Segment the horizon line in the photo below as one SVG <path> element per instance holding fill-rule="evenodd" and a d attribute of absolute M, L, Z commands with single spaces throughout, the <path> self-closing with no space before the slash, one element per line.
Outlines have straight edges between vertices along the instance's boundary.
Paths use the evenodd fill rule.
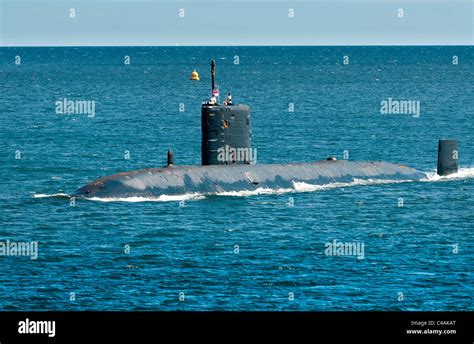
<path fill-rule="evenodd" d="M 185 47 L 213 47 L 217 48 L 226 47 L 424 47 L 428 46 L 437 47 L 455 47 L 453 46 L 465 47 L 474 46 L 474 43 L 461 44 L 457 43 L 455 44 L 323 44 L 319 45 L 313 44 L 291 44 L 287 45 L 283 44 L 254 45 L 250 44 L 230 45 L 196 45 L 192 44 L 188 45 L 174 44 L 176 45 L 149 45 L 145 44 L 131 45 L 0 45 L 0 48 L 80 48 L 97 47 L 97 48 L 111 47 L 109 48 L 118 47 L 166 47 L 170 48 L 172 47 L 176 48 Z"/>

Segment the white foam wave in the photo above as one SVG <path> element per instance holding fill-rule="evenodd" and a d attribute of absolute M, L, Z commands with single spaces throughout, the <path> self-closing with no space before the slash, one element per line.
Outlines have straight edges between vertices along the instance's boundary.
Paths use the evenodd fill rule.
<path fill-rule="evenodd" d="M 254 190 L 229 191 L 227 192 L 220 192 L 215 195 L 220 196 L 242 197 L 244 197 L 266 194 L 280 194 L 288 192 L 292 192 L 296 191 L 292 188 L 282 188 L 278 189 L 262 188 L 258 188 Z"/>
<path fill-rule="evenodd" d="M 71 198 L 72 196 L 68 194 L 62 193 L 56 193 L 54 194 L 33 194 L 33 198 Z"/>
<path fill-rule="evenodd" d="M 320 185 L 309 184 L 304 182 L 293 182 L 294 188 L 297 192 L 310 192 L 322 190 L 355 186 L 364 185 L 368 185 L 389 184 L 410 182 L 412 180 L 400 180 L 378 179 L 360 179 L 354 178 L 352 182 L 340 183 L 342 182 L 336 182 L 328 184 Z"/>
<path fill-rule="evenodd" d="M 137 196 L 133 197 L 112 197 L 104 198 L 98 197 L 86 198 L 86 200 L 104 202 L 128 202 L 132 203 L 141 202 L 171 202 L 191 200 L 196 200 L 205 198 L 204 194 L 194 193 L 193 194 L 175 195 L 161 195 L 158 197 L 141 197 Z"/>
<path fill-rule="evenodd" d="M 440 176 L 436 174 L 436 170 L 429 172 L 425 173 L 428 177 L 422 180 L 424 182 L 451 181 L 449 180 L 465 179 L 474 178 L 474 167 L 466 167 L 464 168 L 459 168 L 458 172 L 447 176 Z"/>
<path fill-rule="evenodd" d="M 391 184 L 396 183 L 409 182 L 409 180 L 387 180 L 367 179 L 367 180 L 355 178 L 352 182 L 343 183 L 337 182 L 332 183 L 323 185 L 311 184 L 304 182 L 299 182 L 293 181 L 293 184 L 291 188 L 281 188 L 277 189 L 263 188 L 258 188 L 254 190 L 231 191 L 227 192 L 222 192 L 215 194 L 218 196 L 246 197 L 250 196 L 266 194 L 278 194 L 301 192 L 311 192 L 329 189 L 362 185 Z"/>

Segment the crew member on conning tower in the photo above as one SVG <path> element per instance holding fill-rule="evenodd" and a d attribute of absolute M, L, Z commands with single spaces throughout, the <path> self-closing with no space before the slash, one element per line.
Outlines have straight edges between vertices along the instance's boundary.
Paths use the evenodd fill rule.
<path fill-rule="evenodd" d="M 224 102 L 225 105 L 232 105 L 232 96 L 230 92 L 229 92 L 227 96 L 225 101 Z"/>
<path fill-rule="evenodd" d="M 217 99 L 215 94 L 212 94 L 208 102 L 209 105 L 216 105 L 217 103 Z"/>

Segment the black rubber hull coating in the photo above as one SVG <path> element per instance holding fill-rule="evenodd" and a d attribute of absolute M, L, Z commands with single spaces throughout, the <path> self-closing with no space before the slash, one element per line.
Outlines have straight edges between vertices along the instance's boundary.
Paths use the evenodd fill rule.
<path fill-rule="evenodd" d="M 204 166 L 177 166 L 162 168 L 153 168 L 121 173 L 101 178 L 78 189 L 74 195 L 87 198 L 121 198 L 138 197 L 157 198 L 164 195 L 172 196 L 190 194 L 218 194 L 227 192 L 252 191 L 259 188 L 270 189 L 290 189 L 295 187 L 295 183 L 305 183 L 313 185 L 323 185 L 335 183 L 349 183 L 357 179 L 365 180 L 412 181 L 426 178 L 425 174 L 409 167 L 385 162 L 353 162 L 342 160 L 340 161 L 322 161 L 311 163 L 246 165 L 240 164 L 225 166 L 220 165 Z"/>
<path fill-rule="evenodd" d="M 458 172 L 458 144 L 457 140 L 439 140 L 438 152 L 437 175 L 444 176 L 456 173 Z"/>

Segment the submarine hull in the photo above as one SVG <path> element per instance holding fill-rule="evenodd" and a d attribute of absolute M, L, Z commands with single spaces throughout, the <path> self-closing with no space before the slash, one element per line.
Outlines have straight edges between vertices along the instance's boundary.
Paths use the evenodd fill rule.
<path fill-rule="evenodd" d="M 350 183 L 356 179 L 363 180 L 374 179 L 392 181 L 414 181 L 426 178 L 425 174 L 409 167 L 385 162 L 353 162 L 344 160 L 336 161 L 329 161 L 325 160 L 311 163 L 247 165 L 239 164 L 228 166 L 217 165 L 201 166 L 173 166 L 162 168 L 153 168 L 120 173 L 101 178 L 80 188 L 76 191 L 75 196 L 87 198 L 123 198 L 138 197 L 157 198 L 165 195 L 172 196 L 190 194 L 218 194 L 227 192 L 252 191 L 262 188 L 275 190 L 293 188 L 296 182 L 314 185 L 325 185 L 335 183 Z"/>

